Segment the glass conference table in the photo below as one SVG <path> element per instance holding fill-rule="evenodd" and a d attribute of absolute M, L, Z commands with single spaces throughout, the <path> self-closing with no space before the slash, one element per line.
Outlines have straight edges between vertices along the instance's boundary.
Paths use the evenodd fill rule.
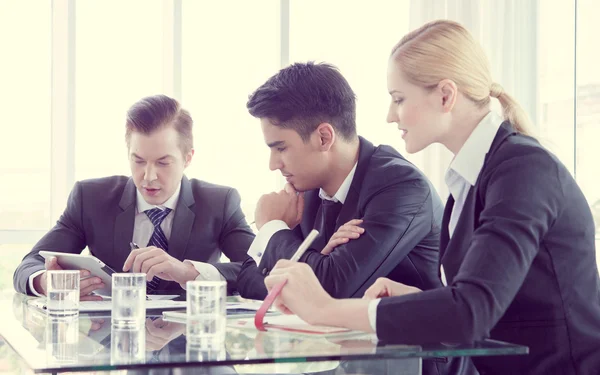
<path fill-rule="evenodd" d="M 149 310 L 144 332 L 139 332 L 139 340 L 144 340 L 143 351 L 135 358 L 128 357 L 132 351 L 131 345 L 140 345 L 132 341 L 126 345 L 114 345 L 116 334 L 110 323 L 110 313 L 80 313 L 75 335 L 64 332 L 54 324 L 51 329 L 45 312 L 26 303 L 31 298 L 16 293 L 12 299 L 0 300 L 0 335 L 34 373 L 90 372 L 122 370 L 128 374 L 162 373 L 167 374 L 282 374 L 286 373 L 353 374 L 421 374 L 422 367 L 431 361 L 444 362 L 453 357 L 520 355 L 527 354 L 527 347 L 491 340 L 486 340 L 467 345 L 436 344 L 419 346 L 411 345 L 387 345 L 377 342 L 374 336 L 366 334 L 336 338 L 304 336 L 281 332 L 259 332 L 254 329 L 227 328 L 224 347 L 208 350 L 191 347 L 185 340 L 185 324 L 163 321 L 161 312 Z"/>

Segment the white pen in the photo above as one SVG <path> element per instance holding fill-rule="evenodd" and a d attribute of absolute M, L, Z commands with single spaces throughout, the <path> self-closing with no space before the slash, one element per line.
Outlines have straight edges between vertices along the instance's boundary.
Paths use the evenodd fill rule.
<path fill-rule="evenodd" d="M 291 258 L 290 260 L 293 262 L 297 262 L 299 261 L 301 257 L 311 245 L 314 240 L 319 234 L 319 232 L 315 229 L 313 229 L 304 240 L 298 248 L 297 250 Z"/>

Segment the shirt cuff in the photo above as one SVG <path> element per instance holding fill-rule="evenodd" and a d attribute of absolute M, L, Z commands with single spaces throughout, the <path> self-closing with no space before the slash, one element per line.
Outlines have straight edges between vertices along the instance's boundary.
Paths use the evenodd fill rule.
<path fill-rule="evenodd" d="M 30 290 L 34 295 L 39 297 L 43 297 L 44 296 L 34 289 L 34 285 L 33 281 L 37 276 L 42 274 L 43 273 L 47 271 L 45 270 L 41 270 L 32 274 L 29 278 L 29 286 Z"/>
<path fill-rule="evenodd" d="M 377 309 L 378 305 L 381 300 L 382 299 L 375 299 L 370 302 L 368 306 L 368 314 L 369 322 L 372 328 L 375 333 L 377 332 L 376 328 L 377 328 L 376 322 L 377 316 Z"/>
<path fill-rule="evenodd" d="M 278 231 L 283 230 L 290 229 L 284 221 L 280 220 L 272 220 L 262 226 L 252 243 L 248 251 L 248 255 L 252 257 L 258 266 L 259 265 L 265 250 L 272 236 Z"/>
<path fill-rule="evenodd" d="M 218 271 L 216 267 L 208 263 L 201 262 L 188 260 L 185 260 L 184 263 L 188 263 L 192 264 L 199 274 L 195 280 L 212 281 L 226 281 L 222 274 Z"/>

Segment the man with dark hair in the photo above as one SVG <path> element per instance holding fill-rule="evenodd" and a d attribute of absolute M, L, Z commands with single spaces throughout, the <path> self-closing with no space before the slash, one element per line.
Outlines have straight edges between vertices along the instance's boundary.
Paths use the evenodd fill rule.
<path fill-rule="evenodd" d="M 261 299 L 268 293 L 262 281 L 280 258 L 289 259 L 313 227 L 321 234 L 300 260 L 311 266 L 324 288 L 336 298 L 361 297 L 366 289 L 379 277 L 386 277 L 422 289 L 440 287 L 438 243 L 443 206 L 440 199 L 424 175 L 390 146 L 376 146 L 356 134 L 354 92 L 339 71 L 329 64 L 292 64 L 273 76 L 250 96 L 247 106 L 251 115 L 260 119 L 265 142 L 271 150 L 269 165 L 271 170 L 279 170 L 288 182 L 284 191 L 262 196 L 257 205 L 255 219 L 259 232 L 248 253 L 251 257 L 245 261 L 238 279 L 239 291 L 243 297 Z"/>
<path fill-rule="evenodd" d="M 91 253 L 118 272 L 129 271 L 147 273 L 149 294 L 163 289 L 179 291 L 189 279 L 227 280 L 233 288 L 243 260 L 247 257 L 246 252 L 254 237 L 240 208 L 240 197 L 235 189 L 188 178 L 183 174 L 194 154 L 192 130 L 193 121 L 189 114 L 176 100 L 161 94 L 141 99 L 128 110 L 126 124 L 126 139 L 132 176 L 115 176 L 77 182 L 69 197 L 66 209 L 56 224 L 34 247 L 17 268 L 14 275 L 14 286 L 18 292 L 39 295 L 46 295 L 46 270 L 62 269 L 55 258 L 45 261 L 39 254 L 39 250 L 79 253 L 87 246 Z M 92 300 L 101 298 L 90 293 L 105 287 L 99 278 L 91 277 L 80 280 L 81 300 Z M 218 263 L 223 252 L 233 263 Z M 139 249 L 130 249 L 130 244 L 139 244 Z M 82 274 L 87 276 L 90 272 L 82 270 Z"/>
<path fill-rule="evenodd" d="M 238 291 L 245 298 L 264 299 L 268 293 L 263 280 L 280 259 L 289 259 L 312 229 L 317 229 L 320 234 L 300 260 L 311 267 L 326 291 L 336 298 L 362 297 L 366 289 L 381 276 L 423 290 L 441 287 L 439 263 L 439 237 L 443 208 L 441 200 L 425 176 L 390 146 L 376 146 L 357 135 L 355 120 L 355 95 L 348 83 L 336 68 L 327 64 L 292 64 L 273 76 L 250 96 L 247 106 L 250 114 L 260 119 L 265 142 L 271 149 L 269 165 L 271 170 L 279 170 L 287 180 L 285 190 L 262 196 L 257 204 L 255 219 L 259 231 L 248 252 L 250 256 L 244 263 L 238 278 Z M 469 374 L 469 364 L 460 359 L 442 358 L 438 361 L 423 361 L 423 374 Z"/>

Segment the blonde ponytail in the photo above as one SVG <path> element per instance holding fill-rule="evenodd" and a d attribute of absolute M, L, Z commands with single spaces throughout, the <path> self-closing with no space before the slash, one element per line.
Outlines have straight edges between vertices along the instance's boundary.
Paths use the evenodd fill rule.
<path fill-rule="evenodd" d="M 514 98 L 504 91 L 501 85 L 492 82 L 490 89 L 490 96 L 499 100 L 502 110 L 504 119 L 509 121 L 515 130 L 523 135 L 532 136 L 530 129 L 531 127 L 529 117 L 519 104 Z"/>
<path fill-rule="evenodd" d="M 491 97 L 497 98 L 501 104 L 505 120 L 509 121 L 517 132 L 531 136 L 530 127 L 530 122 L 526 113 L 513 97 L 507 94 L 499 84 L 493 82 L 487 57 L 479 44 L 463 26 L 453 21 L 445 20 L 437 20 L 426 24 L 406 35 L 392 50 L 391 57 L 399 66 L 409 81 L 421 87 L 434 87 L 444 79 L 452 79 L 457 85 L 461 93 L 482 108 L 489 107 Z"/>

